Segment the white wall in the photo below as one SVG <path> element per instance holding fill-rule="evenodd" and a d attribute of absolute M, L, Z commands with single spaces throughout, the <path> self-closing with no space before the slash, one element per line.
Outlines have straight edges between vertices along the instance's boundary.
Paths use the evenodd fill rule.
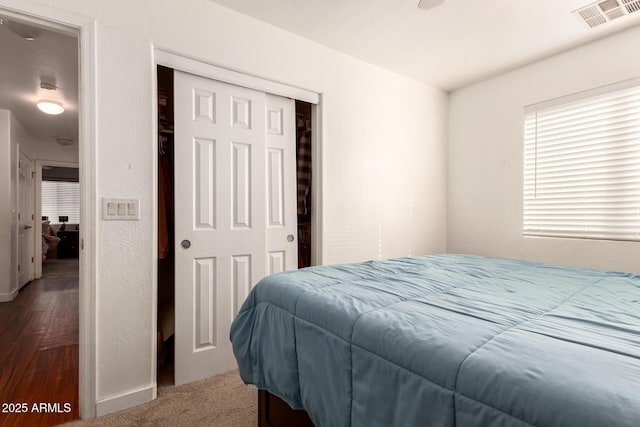
<path fill-rule="evenodd" d="M 640 57 L 632 47 L 640 45 L 640 26 L 623 32 L 456 91 L 451 94 L 449 114 L 448 251 L 524 259 L 595 268 L 640 272 L 640 243 L 548 238 L 526 238 L 522 236 L 523 174 L 523 107 L 541 101 L 640 76 Z"/>
<path fill-rule="evenodd" d="M 155 383 L 152 348 L 154 303 L 153 274 L 155 253 L 151 237 L 154 233 L 153 215 L 154 149 L 153 46 L 236 70 L 322 93 L 323 181 L 323 260 L 330 263 L 445 251 L 446 245 L 446 122 L 447 94 L 354 59 L 219 6 L 207 0 L 167 1 L 125 1 L 45 0 L 46 4 L 97 19 L 97 113 L 97 197 L 140 198 L 140 222 L 98 222 L 97 320 L 97 390 L 100 412 L 115 410 L 132 402 L 126 396 L 144 396 Z"/>
<path fill-rule="evenodd" d="M 13 230 L 11 226 L 12 222 L 12 218 L 15 214 L 12 210 L 12 204 L 6 202 L 11 200 L 11 189 L 12 175 L 11 167 L 12 151 L 10 133 L 11 112 L 5 110 L 0 110 L 0 200 L 5 201 L 0 204 L 0 302 L 12 300 L 15 296 L 16 284 L 15 276 L 16 272 L 11 261 L 12 253 L 12 248 Z"/>
<path fill-rule="evenodd" d="M 10 127 L 11 125 L 11 138 L 16 150 L 19 148 L 22 151 L 32 160 L 34 160 L 34 142 L 32 137 L 28 132 L 18 120 L 13 112 L 10 112 L 11 120 Z"/>
<path fill-rule="evenodd" d="M 79 152 L 77 142 L 75 142 L 71 145 L 65 146 L 59 144 L 53 139 L 49 139 L 47 140 L 35 140 L 32 142 L 33 160 L 39 160 L 63 162 L 78 163 L 79 159 Z"/>

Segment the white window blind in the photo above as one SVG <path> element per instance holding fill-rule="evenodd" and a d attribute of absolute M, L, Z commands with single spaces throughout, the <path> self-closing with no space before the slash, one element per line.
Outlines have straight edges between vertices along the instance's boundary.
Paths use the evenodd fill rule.
<path fill-rule="evenodd" d="M 629 83 L 592 91 L 575 96 L 525 108 L 524 187 L 524 215 L 523 230 L 525 235 L 579 238 L 640 241 L 640 82 Z"/>
<path fill-rule="evenodd" d="M 59 223 L 59 216 L 68 216 L 70 224 L 80 224 L 80 201 L 79 182 L 49 181 L 42 181 L 42 216 L 47 216 L 52 223 Z"/>

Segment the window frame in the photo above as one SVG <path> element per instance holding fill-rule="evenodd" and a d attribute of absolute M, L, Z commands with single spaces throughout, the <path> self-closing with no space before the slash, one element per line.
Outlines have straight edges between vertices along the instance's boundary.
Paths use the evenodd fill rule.
<path fill-rule="evenodd" d="M 523 115 L 523 198 L 522 233 L 524 237 L 565 238 L 595 240 L 626 241 L 640 241 L 640 177 L 631 177 L 632 182 L 629 198 L 632 208 L 630 232 L 624 232 L 617 235 L 612 230 L 598 231 L 595 223 L 599 221 L 606 224 L 605 228 L 614 228 L 612 219 L 618 212 L 601 214 L 603 219 L 585 221 L 584 229 L 580 231 L 565 231 L 576 226 L 571 222 L 580 217 L 588 217 L 594 206 L 587 206 L 581 210 L 575 205 L 590 205 L 585 199 L 580 199 L 577 194 L 587 193 L 587 197 L 594 197 L 591 189 L 570 192 L 572 185 L 560 188 L 566 192 L 567 196 L 554 198 L 548 192 L 546 200 L 543 195 L 538 199 L 537 193 L 538 183 L 541 167 L 537 164 L 543 157 L 538 151 L 538 142 L 544 139 L 537 134 L 545 127 L 538 123 L 538 114 L 560 114 L 561 110 L 580 111 L 576 107 L 581 104 L 587 104 L 589 100 L 595 101 L 588 106 L 594 106 L 605 97 L 624 91 L 632 92 L 640 90 L 640 77 L 584 91 L 526 106 Z M 573 161 L 572 155 L 563 154 L 553 157 L 554 161 L 563 156 L 567 163 L 561 163 L 559 168 L 572 169 L 566 165 Z M 559 143 L 553 143 L 562 150 L 566 150 L 571 146 L 566 137 L 558 137 Z M 602 190 L 607 198 L 622 189 L 622 184 L 617 181 L 613 185 L 621 186 L 614 189 Z M 591 173 L 589 169 L 595 170 L 597 161 L 584 162 L 587 176 Z M 630 113 L 634 115 L 640 114 L 640 105 L 634 104 Z M 640 136 L 635 136 L 636 131 L 632 131 L 631 146 L 636 140 L 640 148 Z M 604 120 L 608 118 L 606 110 L 596 115 L 597 119 Z M 632 154 L 634 166 L 640 160 L 640 154 Z M 602 210 L 615 210 L 616 204 L 612 203 Z M 565 230 L 554 230 L 553 227 L 560 227 L 561 222 L 565 222 Z M 584 131 L 587 124 L 583 123 L 577 132 Z M 596 149 L 589 147 L 584 150 L 584 154 Z M 535 208 L 546 212 L 538 215 Z M 632 126 L 635 127 L 636 118 L 632 117 Z M 561 204 L 565 207 L 553 207 L 552 204 Z M 540 208 L 545 202 L 552 206 Z M 565 124 L 562 130 L 569 129 L 569 125 Z M 577 212 L 572 217 L 567 211 Z M 599 161 L 608 157 L 604 156 L 598 157 Z M 530 122 L 534 120 L 533 131 Z M 619 144 L 617 139 L 611 144 Z M 571 200 L 581 200 L 576 204 Z M 531 197 L 532 190 L 536 196 Z M 561 124 L 564 120 L 570 121 L 566 119 L 560 119 Z M 600 141 L 600 145 L 608 143 Z M 547 131 L 551 126 L 547 125 Z M 582 141 L 588 141 L 585 137 Z M 636 151 L 635 147 L 630 151 Z"/>
<path fill-rule="evenodd" d="M 62 224 L 59 220 L 59 216 L 68 216 L 69 220 L 66 224 L 80 224 L 81 219 L 80 214 L 80 184 L 78 181 L 48 180 L 43 179 L 41 189 L 41 217 L 48 216 L 48 219 L 51 224 Z M 73 191 L 78 194 L 72 194 L 73 201 L 67 204 L 72 206 L 72 211 L 64 210 L 60 210 L 60 204 L 56 203 L 55 215 L 51 215 L 51 211 L 46 207 L 47 199 L 44 194 L 47 188 L 53 184 L 53 185 L 60 184 L 71 184 L 75 187 Z"/>

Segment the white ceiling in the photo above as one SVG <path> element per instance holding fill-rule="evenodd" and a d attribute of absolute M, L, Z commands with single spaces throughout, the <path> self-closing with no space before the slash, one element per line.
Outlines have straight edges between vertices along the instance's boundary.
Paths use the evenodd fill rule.
<path fill-rule="evenodd" d="M 623 17 L 597 28 L 589 30 L 573 16 L 571 12 L 594 1 L 590 0 L 446 0 L 443 4 L 428 11 L 417 9 L 418 0 L 334 0 L 312 1 L 288 0 L 212 0 L 214 2 L 360 59 L 448 91 L 462 87 L 472 82 L 519 66 L 624 29 L 640 23 L 640 13 Z"/>
<path fill-rule="evenodd" d="M 70 35 L 43 29 L 31 24 L 29 26 L 41 35 L 31 42 L 8 30 L 8 22 L 18 23 L 11 18 L 3 17 L 4 23 L 0 28 L 0 108 L 10 110 L 31 136 L 38 140 L 52 142 L 57 138 L 72 139 L 77 145 L 78 135 L 78 42 L 76 37 Z M 63 104 L 65 111 L 57 116 L 48 115 L 37 109 L 36 104 L 40 98 L 55 99 Z M 41 81 L 54 84 L 59 88 L 54 92 L 39 88 Z"/>
<path fill-rule="evenodd" d="M 449 0 L 429 11 L 417 9 L 417 0 L 334 0 L 312 1 L 288 0 L 211 0 L 217 3 L 363 60 L 449 91 L 478 80 L 633 26 L 640 22 L 640 13 L 625 17 L 588 31 L 570 12 L 591 2 L 586 0 Z M 10 109 L 35 139 L 53 141 L 57 138 L 68 138 L 78 143 L 78 75 L 77 38 L 66 33 L 40 29 L 42 35 L 33 41 L 28 41 L 8 30 L 6 25 L 0 25 L 0 108 Z M 34 106 L 40 97 L 60 99 L 65 107 L 65 112 L 58 116 L 47 116 Z M 55 94 L 40 88 L 42 79 L 59 87 Z"/>

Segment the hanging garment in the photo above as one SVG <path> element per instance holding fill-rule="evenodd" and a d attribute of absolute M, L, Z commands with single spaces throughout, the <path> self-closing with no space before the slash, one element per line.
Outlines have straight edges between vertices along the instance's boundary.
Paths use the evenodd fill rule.
<path fill-rule="evenodd" d="M 297 173 L 297 186 L 298 208 L 297 213 L 300 215 L 305 215 L 309 212 L 310 200 L 310 191 L 312 175 L 312 162 L 311 139 L 311 132 L 303 122 L 302 128 L 298 127 L 298 134 Z"/>
<path fill-rule="evenodd" d="M 158 158 L 159 174 L 158 201 L 158 259 L 166 259 L 170 249 L 169 232 L 168 224 L 169 224 L 171 193 L 171 177 L 169 159 L 165 153 L 161 152 Z"/>

